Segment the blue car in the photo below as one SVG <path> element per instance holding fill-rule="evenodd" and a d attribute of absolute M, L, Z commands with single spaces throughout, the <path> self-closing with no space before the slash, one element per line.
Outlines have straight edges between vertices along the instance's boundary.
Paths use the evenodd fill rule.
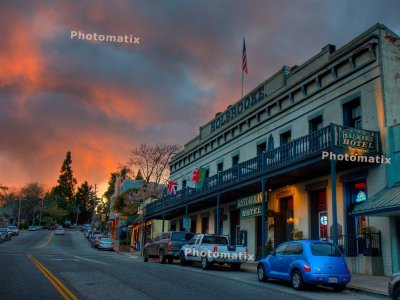
<path fill-rule="evenodd" d="M 308 284 L 319 284 L 331 286 L 336 291 L 343 291 L 351 279 L 350 271 L 340 250 L 335 244 L 328 242 L 316 240 L 307 241 L 301 240 L 282 243 L 265 258 L 258 263 L 257 270 L 258 281 L 266 281 L 271 278 L 288 281 L 290 281 L 292 286 L 295 290 L 301 290 Z"/>

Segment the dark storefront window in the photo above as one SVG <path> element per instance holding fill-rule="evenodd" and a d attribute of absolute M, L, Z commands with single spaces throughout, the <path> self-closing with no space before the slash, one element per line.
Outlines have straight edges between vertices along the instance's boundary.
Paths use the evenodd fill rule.
<path fill-rule="evenodd" d="M 201 225 L 202 231 L 200 232 L 204 234 L 209 233 L 209 217 L 202 217 L 202 223 Z"/>
<path fill-rule="evenodd" d="M 310 197 L 310 217 L 311 239 L 323 239 L 328 237 L 328 219 L 327 210 L 326 189 L 321 189 L 323 190 L 310 191 L 309 195 Z"/>
<path fill-rule="evenodd" d="M 217 172 L 222 172 L 223 170 L 223 162 L 221 162 L 217 164 Z"/>
<path fill-rule="evenodd" d="M 261 155 L 264 152 L 266 152 L 266 146 L 267 146 L 266 142 L 264 142 L 262 143 L 257 145 L 257 156 Z"/>

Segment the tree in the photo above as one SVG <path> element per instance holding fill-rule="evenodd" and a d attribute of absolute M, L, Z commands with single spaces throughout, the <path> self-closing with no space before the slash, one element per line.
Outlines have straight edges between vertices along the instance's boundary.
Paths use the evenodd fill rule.
<path fill-rule="evenodd" d="M 140 169 L 139 169 L 135 178 L 135 180 L 144 180 L 144 179 L 141 173 Z"/>
<path fill-rule="evenodd" d="M 120 166 L 119 170 L 110 174 L 110 177 L 108 181 L 108 186 L 107 190 L 104 194 L 105 197 L 110 200 L 112 195 L 114 194 L 115 188 L 116 177 L 118 176 L 121 180 L 125 180 L 127 176 L 130 171 L 128 167 L 125 165 L 121 166 Z"/>
<path fill-rule="evenodd" d="M 168 171 L 168 164 L 171 157 L 179 152 L 182 146 L 177 145 L 157 144 L 154 146 L 150 146 L 145 144 L 141 144 L 140 146 L 131 150 L 131 154 L 129 160 L 127 164 L 130 168 L 134 165 L 138 169 L 146 184 L 152 182 L 158 184 L 169 176 Z"/>
<path fill-rule="evenodd" d="M 93 195 L 94 192 L 91 185 L 90 186 L 86 180 L 85 182 L 80 185 L 82 186 L 79 186 L 75 195 L 75 199 L 76 219 L 77 224 L 80 217 L 80 223 L 81 221 L 88 222 L 88 219 L 89 220 L 93 210 L 93 200 L 97 196 Z"/>
<path fill-rule="evenodd" d="M 74 198 L 75 187 L 78 181 L 73 176 L 73 171 L 71 167 L 72 161 L 71 157 L 71 153 L 72 152 L 68 151 L 65 159 L 61 167 L 60 171 L 60 175 L 58 181 L 58 185 L 54 188 L 54 192 L 61 197 L 60 200 L 59 207 L 64 208 L 69 208 L 71 211 L 70 201 Z"/>
<path fill-rule="evenodd" d="M 28 223 L 31 224 L 37 223 L 39 225 L 44 197 L 44 188 L 42 184 L 36 183 L 31 183 L 21 188 L 19 196 L 22 201 L 21 204 L 21 214 Z"/>

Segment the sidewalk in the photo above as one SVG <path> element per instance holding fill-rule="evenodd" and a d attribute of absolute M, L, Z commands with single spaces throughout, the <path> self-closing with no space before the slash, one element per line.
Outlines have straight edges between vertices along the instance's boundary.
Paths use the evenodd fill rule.
<path fill-rule="evenodd" d="M 388 296 L 388 287 L 389 277 L 383 276 L 374 276 L 364 275 L 352 274 L 351 282 L 347 286 L 347 288 L 356 291 L 365 292 L 374 294 L 382 296 Z M 240 266 L 242 270 L 256 274 L 257 272 L 257 262 L 253 262 L 251 263 L 245 263 Z M 118 253 L 125 253 L 134 258 L 140 258 L 141 256 L 140 251 L 135 250 L 131 247 L 129 251 L 122 251 Z M 114 248 L 115 252 L 118 252 L 118 243 Z"/>
<path fill-rule="evenodd" d="M 352 274 L 352 278 L 350 283 L 347 286 L 349 289 L 357 291 L 362 291 L 370 293 L 388 296 L 388 287 L 389 277 L 383 276 L 374 276 L 364 275 Z M 248 263 L 242 264 L 241 269 L 242 269 L 248 272 L 256 273 L 257 267 L 257 262 L 253 263 Z"/>

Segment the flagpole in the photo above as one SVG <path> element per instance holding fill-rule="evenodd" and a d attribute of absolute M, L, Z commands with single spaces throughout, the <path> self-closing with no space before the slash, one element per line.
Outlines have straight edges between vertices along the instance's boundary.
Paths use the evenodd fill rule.
<path fill-rule="evenodd" d="M 242 77 L 241 80 L 242 78 L 241 92 L 241 98 L 243 98 L 243 90 L 244 82 L 243 69 L 242 70 L 241 74 L 242 72 Z"/>

